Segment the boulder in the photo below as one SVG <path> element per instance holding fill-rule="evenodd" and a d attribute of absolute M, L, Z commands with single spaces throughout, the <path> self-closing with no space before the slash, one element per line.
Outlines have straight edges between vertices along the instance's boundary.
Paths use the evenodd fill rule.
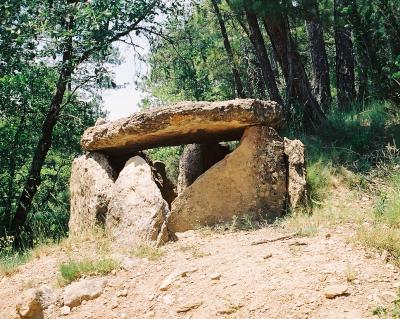
<path fill-rule="evenodd" d="M 121 119 L 88 128 L 84 133 L 81 140 L 82 148 L 87 151 L 99 151 L 109 154 L 121 154 L 163 146 L 169 146 L 196 143 L 202 143 L 235 140 L 239 139 L 246 127 L 262 124 L 275 128 L 281 127 L 284 121 L 284 108 L 274 101 L 262 101 L 250 99 L 238 99 L 229 101 L 215 102 L 183 102 L 166 107 L 150 109 Z"/>
<path fill-rule="evenodd" d="M 272 128 L 264 126 L 253 126 L 246 129 L 238 147 L 221 161 L 217 163 L 204 173 L 190 186 L 181 193 L 173 203 L 168 222 L 168 229 L 173 232 L 180 232 L 196 228 L 201 225 L 210 225 L 229 220 L 234 216 L 250 215 L 252 217 L 262 216 L 271 219 L 281 216 L 285 209 L 286 189 L 286 170 L 284 158 L 284 146 L 282 138 Z"/>
<path fill-rule="evenodd" d="M 160 190 L 157 186 L 153 178 L 151 166 L 141 156 L 135 156 L 127 162 L 116 180 L 111 192 L 111 197 L 106 222 L 106 228 L 115 238 L 118 243 L 123 245 L 130 246 L 142 243 L 155 243 L 159 245 L 169 240 L 165 220 L 169 211 L 168 204 L 163 198 Z"/>
<path fill-rule="evenodd" d="M 165 165 L 163 162 L 159 161 L 155 161 L 155 162 L 151 164 L 153 169 L 153 177 L 156 183 L 160 190 L 163 197 L 167 202 L 169 206 L 170 208 L 170 206 L 173 201 L 177 196 L 176 188 L 174 184 L 169 178 L 167 175 Z"/>
<path fill-rule="evenodd" d="M 181 156 L 179 164 L 179 172 L 177 190 L 179 194 L 186 188 L 192 184 L 195 180 L 213 165 L 223 159 L 229 152 L 229 148 L 216 143 L 210 143 L 206 144 L 191 144 L 186 146 Z"/>
<path fill-rule="evenodd" d="M 293 209 L 306 204 L 306 172 L 304 154 L 304 147 L 303 143 L 299 140 L 290 140 L 284 137 L 284 149 L 287 161 L 288 173 L 288 201 L 289 206 Z"/>
<path fill-rule="evenodd" d="M 17 313 L 21 318 L 28 319 L 43 319 L 44 317 L 43 310 L 47 308 L 52 304 L 56 302 L 57 297 L 53 289 L 46 285 L 44 285 L 38 288 L 31 288 L 21 293 L 18 297 L 16 305 L 16 309 Z"/>
<path fill-rule="evenodd" d="M 64 305 L 72 308 L 78 306 L 85 300 L 92 300 L 98 297 L 102 294 L 105 287 L 107 283 L 107 279 L 101 279 L 95 278 L 93 279 L 83 279 L 77 282 L 71 284 L 65 288 L 63 297 Z"/>
<path fill-rule="evenodd" d="M 114 172 L 105 155 L 98 153 L 91 153 L 78 157 L 73 161 L 71 170 L 70 187 L 70 201 L 71 205 L 69 225 L 70 233 L 75 234 L 91 229 L 97 224 L 104 224 L 106 214 L 111 192 L 114 182 Z"/>

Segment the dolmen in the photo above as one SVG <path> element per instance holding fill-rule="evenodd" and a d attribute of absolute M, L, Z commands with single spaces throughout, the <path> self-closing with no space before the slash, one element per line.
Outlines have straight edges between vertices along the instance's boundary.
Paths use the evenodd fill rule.
<path fill-rule="evenodd" d="M 118 243 L 130 246 L 146 243 L 158 246 L 176 238 L 175 234 L 206 225 L 210 226 L 245 216 L 273 221 L 280 217 L 289 209 L 304 203 L 306 192 L 304 145 L 298 140 L 290 140 L 279 136 L 277 132 L 285 124 L 285 109 L 275 102 L 250 99 L 237 99 L 223 102 L 182 102 L 174 105 L 146 110 L 112 122 L 101 120 L 85 131 L 81 139 L 81 145 L 85 154 L 73 160 L 70 183 L 71 208 L 69 226 L 71 234 L 81 233 L 99 225 L 104 228 Z M 178 185 L 174 184 L 168 179 L 163 162 L 153 162 L 142 152 L 155 147 L 186 145 L 180 159 Z M 233 151 L 219 142 L 241 141 Z"/>

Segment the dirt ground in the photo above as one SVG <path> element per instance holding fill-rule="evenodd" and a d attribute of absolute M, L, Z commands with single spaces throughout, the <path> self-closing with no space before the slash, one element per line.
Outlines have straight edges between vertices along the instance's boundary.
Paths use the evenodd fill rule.
<path fill-rule="evenodd" d="M 77 248 L 67 251 L 56 247 L 46 254 L 21 267 L 19 272 L 10 277 L 0 278 L 0 318 L 15 318 L 15 299 L 24 289 L 45 284 L 52 285 L 59 295 L 59 302 L 45 311 L 45 318 L 69 318 L 74 319 L 97 318 L 281 318 L 373 318 L 372 311 L 379 305 L 387 305 L 395 298 L 400 282 L 397 268 L 384 260 L 377 254 L 348 242 L 354 232 L 349 224 L 330 229 L 321 229 L 316 237 L 297 237 L 256 245 L 251 243 L 266 239 L 274 239 L 287 234 L 283 228 L 267 227 L 260 230 L 205 234 L 201 231 L 191 231 L 180 234 L 179 240 L 162 248 L 164 254 L 157 260 L 118 255 L 124 260 L 123 267 L 107 277 L 109 282 L 102 295 L 73 309 L 69 315 L 61 316 L 62 296 L 63 288 L 57 287 L 58 265 L 72 254 L 78 256 L 84 252 Z M 337 284 L 344 284 L 348 286 L 347 294 L 330 300 L 325 297 L 325 288 Z M 166 291 L 161 291 L 160 286 L 168 276 L 176 273 L 177 277 Z M 118 296 L 125 288 L 128 296 Z"/>

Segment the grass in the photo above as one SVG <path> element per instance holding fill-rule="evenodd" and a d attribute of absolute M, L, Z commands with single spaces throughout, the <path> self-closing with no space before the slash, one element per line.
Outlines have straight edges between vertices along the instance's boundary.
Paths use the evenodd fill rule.
<path fill-rule="evenodd" d="M 331 126 L 313 136 L 305 135 L 301 137 L 306 147 L 307 176 L 309 208 L 298 209 L 293 212 L 284 220 L 283 224 L 301 236 L 314 236 L 321 227 L 327 227 L 341 223 L 352 223 L 357 229 L 354 241 L 379 251 L 387 251 L 395 262 L 400 265 L 400 152 L 396 147 L 400 142 L 400 114 L 397 107 L 385 102 L 373 102 L 365 106 L 355 105 L 352 111 L 348 113 L 333 112 L 328 116 Z M 357 204 L 362 197 L 375 198 L 373 207 L 360 209 Z M 298 137 L 298 129 L 293 131 L 293 137 Z M 285 135 L 290 137 L 291 132 L 289 128 Z"/>
<path fill-rule="evenodd" d="M 179 249 L 180 251 L 185 252 L 190 252 L 193 258 L 201 258 L 212 255 L 210 253 L 202 251 L 198 246 L 193 244 L 194 245 L 188 245 L 180 246 Z"/>
<path fill-rule="evenodd" d="M 106 259 L 92 260 L 88 259 L 78 260 L 70 260 L 66 263 L 62 263 L 59 268 L 60 275 L 59 280 L 59 285 L 66 285 L 73 281 L 77 280 L 83 276 L 103 276 L 108 274 L 115 269 L 119 267 L 119 263 L 115 260 L 110 258 L 104 258 Z"/>
<path fill-rule="evenodd" d="M 0 275 L 5 276 L 10 276 L 18 272 L 19 266 L 20 266 L 28 262 L 31 258 L 31 254 L 28 252 L 25 252 L 21 253 L 12 253 L 14 254 L 0 256 Z"/>
<path fill-rule="evenodd" d="M 348 263 L 347 262 L 345 269 L 345 273 L 346 281 L 348 282 L 352 282 L 357 279 L 357 273 L 353 266 Z"/>
<path fill-rule="evenodd" d="M 159 248 L 154 247 L 149 245 L 139 245 L 139 246 L 135 248 L 132 252 L 132 253 L 135 257 L 142 258 L 146 258 L 151 261 L 155 261 L 159 260 L 163 255 L 164 257 L 164 252 Z"/>
<path fill-rule="evenodd" d="M 376 198 L 374 206 L 370 215 L 371 220 L 368 226 L 363 226 L 358 229 L 356 239 L 365 246 L 376 249 L 381 252 L 386 250 L 389 254 L 391 259 L 398 265 L 400 265 L 400 180 L 400 172 L 393 171 L 389 174 L 388 181 Z"/>
<path fill-rule="evenodd" d="M 267 221 L 261 218 L 257 218 L 251 214 L 245 214 L 247 215 L 238 216 L 234 215 L 231 220 L 226 222 L 220 223 L 210 226 L 198 226 L 196 229 L 204 236 L 209 236 L 217 233 L 222 234 L 228 232 L 248 231 L 251 230 L 259 229 L 265 225 Z"/>
<path fill-rule="evenodd" d="M 387 319 L 388 318 L 396 319 L 400 319 L 400 289 L 397 293 L 397 298 L 387 307 L 380 305 L 376 307 L 375 308 L 372 312 L 373 315 L 378 317 L 379 318 Z"/>

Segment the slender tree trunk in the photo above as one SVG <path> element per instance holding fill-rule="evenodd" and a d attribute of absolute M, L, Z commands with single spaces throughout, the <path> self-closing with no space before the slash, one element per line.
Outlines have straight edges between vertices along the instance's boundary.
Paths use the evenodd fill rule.
<path fill-rule="evenodd" d="M 310 45 L 310 49 L 314 82 L 314 90 L 319 98 L 320 103 L 324 110 L 327 111 L 331 102 L 330 76 L 329 75 L 329 65 L 326 50 L 319 10 L 317 1 L 313 0 L 310 7 L 308 8 L 308 12 L 306 19 L 308 33 Z"/>
<path fill-rule="evenodd" d="M 256 60 L 258 60 L 256 49 L 256 44 L 252 36 L 250 36 L 250 32 L 247 27 L 245 23 L 241 18 L 241 16 L 237 15 L 237 21 L 250 40 L 250 41 L 252 45 L 252 51 L 256 59 L 249 59 L 249 61 L 254 67 L 254 73 L 257 75 L 250 74 L 250 76 L 253 80 L 256 76 L 256 81 L 253 81 L 256 85 L 258 95 L 262 98 L 266 98 L 266 86 L 267 86 L 263 76 L 263 72 L 261 68 L 260 63 Z M 233 11 L 231 4 L 229 0 L 227 0 L 228 5 L 230 6 Z"/>
<path fill-rule="evenodd" d="M 240 76 L 240 74 L 235 64 L 233 52 L 231 47 L 226 28 L 225 23 L 223 19 L 216 0 L 211 0 L 220 28 L 223 39 L 224 45 L 231 67 L 235 85 L 236 91 L 236 96 L 241 98 L 245 98 L 245 94 L 242 82 Z"/>
<path fill-rule="evenodd" d="M 346 24 L 346 20 L 343 11 L 347 4 L 347 0 L 334 0 L 334 23 L 335 35 L 336 57 L 336 78 L 338 102 L 339 109 L 345 111 L 350 107 L 350 103 L 354 101 L 356 96 L 355 85 L 354 57 L 353 52 L 353 43 L 351 37 L 351 30 Z"/>
<path fill-rule="evenodd" d="M 280 95 L 272 68 L 270 62 L 261 31 L 258 23 L 257 16 L 245 9 L 245 12 L 249 27 L 249 33 L 251 40 L 251 42 L 255 45 L 255 49 L 258 61 L 259 61 L 265 82 L 266 82 L 268 91 L 271 99 L 283 105 L 284 105 L 283 101 Z"/>
<path fill-rule="evenodd" d="M 351 2 L 351 9 L 349 13 L 349 19 L 352 25 L 354 37 L 354 42 L 357 54 L 357 59 L 360 66 L 358 80 L 359 84 L 358 89 L 357 99 L 362 100 L 367 96 L 369 87 L 368 83 L 370 79 L 373 84 L 371 88 L 378 94 L 385 94 L 385 91 L 382 86 L 387 82 L 382 71 L 382 67 L 379 62 L 377 54 L 376 44 L 371 33 L 369 25 L 361 17 L 358 11 L 357 4 L 356 2 Z"/>
<path fill-rule="evenodd" d="M 312 90 L 298 51 L 290 34 L 289 22 L 287 16 L 282 13 L 271 16 L 264 17 L 264 24 L 271 41 L 279 63 L 283 72 L 287 84 L 288 98 L 288 103 L 293 96 L 297 98 L 299 102 L 303 104 L 304 108 L 304 116 L 303 120 L 305 128 L 309 130 L 315 130 L 326 122 L 326 118 L 317 101 L 312 92 Z"/>
<path fill-rule="evenodd" d="M 35 150 L 30 169 L 13 218 L 10 226 L 11 230 L 15 236 L 14 245 L 18 248 L 22 248 L 22 240 L 21 236 L 24 229 L 27 233 L 29 242 L 26 244 L 32 245 L 31 229 L 26 224 L 27 218 L 32 205 L 33 199 L 41 182 L 41 170 L 44 165 L 47 154 L 51 146 L 53 130 L 59 119 L 59 114 L 65 92 L 70 81 L 73 70 L 72 51 L 72 39 L 69 35 L 65 42 L 65 48 L 63 54 L 62 65 L 56 87 L 56 91 L 51 101 L 47 115 L 42 126 L 41 135 Z M 72 27 L 72 17 L 67 28 L 69 31 Z"/>

